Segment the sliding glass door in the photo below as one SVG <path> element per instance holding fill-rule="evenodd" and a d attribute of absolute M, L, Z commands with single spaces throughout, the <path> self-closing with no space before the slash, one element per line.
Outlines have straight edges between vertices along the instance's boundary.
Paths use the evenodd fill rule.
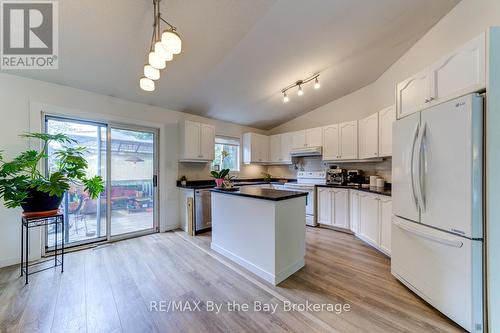
<path fill-rule="evenodd" d="M 105 181 L 106 190 L 96 199 L 91 199 L 81 184 L 73 184 L 64 196 L 60 209 L 65 214 L 65 234 L 61 235 L 59 229 L 58 240 L 64 238 L 67 246 L 72 246 L 118 238 L 124 238 L 157 231 L 157 190 L 156 186 L 157 164 L 157 132 L 153 129 L 149 129 L 119 126 L 113 124 L 46 116 L 45 129 L 48 134 L 63 133 L 76 141 L 75 145 L 87 147 L 86 158 L 88 162 L 88 175 L 100 175 Z M 53 152 L 60 147 L 58 143 L 50 143 L 49 154 L 46 170 L 51 170 L 54 166 Z M 48 228 L 46 235 L 46 249 L 54 248 L 55 228 Z"/>
<path fill-rule="evenodd" d="M 110 167 L 111 171 L 110 192 L 110 236 L 115 237 L 141 232 L 152 231 L 155 227 L 156 185 L 156 133 L 152 131 L 111 127 L 110 132 Z"/>

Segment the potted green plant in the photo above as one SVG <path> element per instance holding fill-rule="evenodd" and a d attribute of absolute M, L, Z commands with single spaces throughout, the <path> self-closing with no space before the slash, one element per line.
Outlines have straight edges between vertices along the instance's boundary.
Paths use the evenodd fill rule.
<path fill-rule="evenodd" d="M 211 176 L 215 179 L 216 185 L 216 186 L 220 188 L 224 182 L 225 179 L 228 174 L 229 174 L 230 170 L 228 169 L 223 169 L 220 171 L 211 171 Z"/>
<path fill-rule="evenodd" d="M 187 177 L 184 175 L 182 175 L 179 180 L 180 180 L 181 186 L 186 186 L 187 184 Z"/>
<path fill-rule="evenodd" d="M 4 201 L 4 205 L 8 208 L 22 207 L 26 215 L 36 215 L 42 212 L 49 213 L 57 211 L 65 192 L 69 189 L 71 184 L 82 184 L 91 199 L 97 198 L 100 193 L 104 191 L 104 184 L 101 176 L 86 177 L 88 163 L 84 157 L 86 148 L 73 145 L 77 142 L 63 134 L 29 133 L 21 135 L 21 137 L 40 140 L 42 144 L 40 151 L 34 150 L 26 150 L 10 161 L 5 161 L 4 156 L 0 152 L 0 196 Z M 59 143 L 61 147 L 52 152 L 53 162 L 46 175 L 42 174 L 38 168 L 41 162 L 48 158 L 49 142 Z"/>

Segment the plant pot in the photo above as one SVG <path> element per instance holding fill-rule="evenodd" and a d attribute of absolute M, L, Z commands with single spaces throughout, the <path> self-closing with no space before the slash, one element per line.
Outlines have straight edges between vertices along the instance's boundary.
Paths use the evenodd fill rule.
<path fill-rule="evenodd" d="M 224 181 L 224 179 L 222 178 L 217 178 L 216 180 L 215 178 L 216 186 L 220 188 L 220 186 L 221 188 Z"/>
<path fill-rule="evenodd" d="M 63 197 L 51 196 L 47 193 L 31 189 L 29 195 L 21 205 L 23 209 L 24 213 L 29 213 L 31 216 L 34 213 L 52 211 L 57 211 L 62 201 Z"/>
<path fill-rule="evenodd" d="M 186 186 L 187 185 L 187 181 L 183 180 L 181 182 L 181 186 Z"/>

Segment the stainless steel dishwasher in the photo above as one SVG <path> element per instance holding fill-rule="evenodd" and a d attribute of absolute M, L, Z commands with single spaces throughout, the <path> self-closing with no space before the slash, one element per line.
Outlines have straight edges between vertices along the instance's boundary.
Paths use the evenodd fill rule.
<path fill-rule="evenodd" d="M 195 234 L 211 230 L 212 219 L 211 216 L 211 194 L 210 189 L 201 189 L 195 191 L 195 200 L 194 204 L 195 208 Z"/>

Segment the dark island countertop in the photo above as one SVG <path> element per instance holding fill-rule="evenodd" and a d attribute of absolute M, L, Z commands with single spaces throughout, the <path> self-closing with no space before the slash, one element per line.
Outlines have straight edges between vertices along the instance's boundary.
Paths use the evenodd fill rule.
<path fill-rule="evenodd" d="M 391 188 L 389 187 L 381 188 L 375 187 L 363 188 L 358 186 L 342 185 L 334 185 L 326 184 L 324 185 L 316 185 L 316 187 L 322 187 L 339 188 L 350 189 L 377 194 L 388 196 L 392 196 Z"/>
<path fill-rule="evenodd" d="M 279 190 L 263 188 L 249 187 L 240 187 L 238 191 L 228 191 L 220 189 L 214 188 L 210 190 L 212 192 L 253 198 L 267 200 L 275 201 L 279 201 L 291 199 L 299 197 L 307 197 L 307 192 L 302 192 L 283 190 Z"/>
<path fill-rule="evenodd" d="M 280 185 L 289 182 L 296 182 L 296 179 L 282 179 L 274 178 L 270 181 L 266 181 L 262 179 L 237 179 L 233 181 L 235 186 L 257 185 L 272 184 L 276 184 Z M 207 189 L 216 187 L 214 180 L 194 180 L 192 181 L 188 181 L 186 185 L 181 185 L 179 180 L 176 184 L 178 188 L 191 189 Z"/>

